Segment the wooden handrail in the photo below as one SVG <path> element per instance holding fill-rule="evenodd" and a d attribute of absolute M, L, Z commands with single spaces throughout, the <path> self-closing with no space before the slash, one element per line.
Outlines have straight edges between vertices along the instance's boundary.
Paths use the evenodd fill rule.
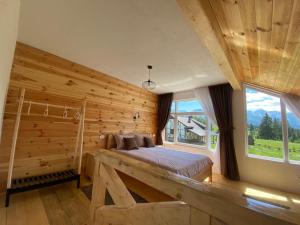
<path fill-rule="evenodd" d="M 100 168 L 100 165 L 104 165 L 124 173 L 180 201 L 185 203 L 195 210 L 207 214 L 212 218 L 216 218 L 228 225 L 251 225 L 255 224 L 260 225 L 277 225 L 300 224 L 300 215 L 287 209 L 276 207 L 271 208 L 266 204 L 259 204 L 247 197 L 232 195 L 232 193 L 209 184 L 202 183 L 160 168 L 156 166 L 137 160 L 122 154 L 106 150 L 99 150 L 96 154 L 95 159 L 96 163 L 95 174 L 95 179 L 100 177 L 96 167 Z M 94 205 L 94 213 L 97 207 Z"/>

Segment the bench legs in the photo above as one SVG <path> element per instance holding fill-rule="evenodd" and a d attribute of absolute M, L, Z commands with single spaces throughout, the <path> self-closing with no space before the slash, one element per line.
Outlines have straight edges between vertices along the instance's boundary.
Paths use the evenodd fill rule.
<path fill-rule="evenodd" d="M 80 186 L 80 174 L 77 179 L 77 187 L 79 190 Z"/>
<path fill-rule="evenodd" d="M 20 188 L 19 190 L 11 189 L 7 189 L 6 192 L 5 203 L 5 207 L 8 207 L 9 205 L 10 199 L 10 195 L 16 193 L 32 190 L 44 187 L 46 187 L 63 183 L 76 180 L 77 182 L 76 181 L 77 188 L 80 188 L 80 175 L 77 175 L 77 177 L 73 177 L 72 180 L 66 181 L 55 181 L 55 183 L 42 184 L 36 185 L 32 187 L 28 187 L 28 186 L 23 189 Z"/>
<path fill-rule="evenodd" d="M 8 189 L 6 192 L 5 203 L 5 207 L 8 207 L 9 206 L 10 196 L 10 192 Z"/>

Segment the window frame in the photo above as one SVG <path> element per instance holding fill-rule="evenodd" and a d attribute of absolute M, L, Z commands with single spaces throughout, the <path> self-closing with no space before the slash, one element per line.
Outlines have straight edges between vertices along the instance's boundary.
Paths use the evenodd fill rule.
<path fill-rule="evenodd" d="M 172 105 L 174 102 L 175 106 L 175 112 L 170 111 L 170 116 L 171 114 L 174 118 L 174 123 L 173 127 L 174 131 L 173 137 L 174 136 L 173 142 L 167 141 L 166 138 L 166 129 L 164 129 L 164 136 L 165 134 L 164 142 L 168 144 L 173 144 L 191 147 L 196 148 L 203 150 L 213 151 L 217 148 L 211 148 L 211 130 L 210 128 L 212 124 L 210 119 L 206 116 L 204 112 L 177 112 L 177 102 L 190 101 L 194 100 L 199 101 L 197 98 L 187 98 L 183 99 L 179 99 L 173 100 Z M 178 121 L 177 117 L 180 116 L 201 116 L 201 115 L 205 116 L 207 119 L 207 127 L 206 138 L 207 142 L 206 145 L 202 145 L 191 144 L 187 143 L 179 142 L 177 136 L 177 125 Z M 199 104 L 201 105 L 201 101 Z"/>
<path fill-rule="evenodd" d="M 286 105 L 283 101 L 281 97 L 281 93 L 269 90 L 259 87 L 252 85 L 243 83 L 243 93 L 244 109 L 245 121 L 244 119 L 245 143 L 245 153 L 246 157 L 264 160 L 266 160 L 283 163 L 300 165 L 300 161 L 293 160 L 289 160 L 288 137 L 288 124 L 287 120 L 286 111 L 287 106 Z M 276 97 L 280 99 L 280 106 L 281 112 L 280 110 L 281 115 L 282 131 L 283 153 L 283 159 L 273 158 L 274 157 L 261 156 L 253 154 L 249 154 L 248 151 L 248 127 L 247 108 L 247 104 L 246 89 L 248 88 L 253 89 L 255 90 L 271 96 Z"/>

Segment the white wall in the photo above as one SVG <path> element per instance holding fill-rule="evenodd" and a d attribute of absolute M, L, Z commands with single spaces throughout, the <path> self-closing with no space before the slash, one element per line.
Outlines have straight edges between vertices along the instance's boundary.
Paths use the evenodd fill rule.
<path fill-rule="evenodd" d="M 264 186 L 283 190 L 284 191 L 300 194 L 300 166 L 277 162 L 271 161 L 252 158 L 247 157 L 245 153 L 245 133 L 246 129 L 245 120 L 245 111 L 244 96 L 243 91 L 234 91 L 233 100 L 233 109 L 234 125 L 235 129 L 234 133 L 236 153 L 241 179 L 245 181 Z"/>
<path fill-rule="evenodd" d="M 19 14 L 20 4 L 20 0 L 0 0 L 0 138 L 1 136 L 2 125 L 3 119 L 3 115 L 6 97 L 8 85 L 10 77 L 11 66 L 12 64 L 15 48 L 17 38 L 18 26 Z"/>
<path fill-rule="evenodd" d="M 174 93 L 173 101 L 174 100 L 182 100 L 195 98 L 195 95 L 193 89 L 191 90 L 183 91 Z"/>

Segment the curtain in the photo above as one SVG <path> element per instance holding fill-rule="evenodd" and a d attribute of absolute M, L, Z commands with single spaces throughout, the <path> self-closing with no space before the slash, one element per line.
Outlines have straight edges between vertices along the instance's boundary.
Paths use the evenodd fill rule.
<path fill-rule="evenodd" d="M 203 109 L 204 114 L 211 120 L 211 122 L 217 125 L 217 121 L 216 119 L 212 101 L 211 98 L 208 87 L 202 87 L 194 89 L 194 93 L 195 97 L 199 100 Z M 214 170 L 215 172 L 220 173 L 220 154 L 219 139 L 219 135 L 217 139 L 216 148 L 214 152 L 213 151 Z"/>
<path fill-rule="evenodd" d="M 232 180 L 240 180 L 239 174 L 235 151 L 233 136 L 233 130 L 232 103 L 232 98 L 233 90 L 229 84 L 223 84 L 221 85 L 209 86 L 209 91 L 213 105 L 214 110 L 216 119 L 220 132 L 220 152 L 221 172 L 224 176 Z"/>
<path fill-rule="evenodd" d="M 203 110 L 207 117 L 215 124 L 217 124 L 217 123 L 213 106 L 209 91 L 208 87 L 202 87 L 194 89 L 194 93 L 196 98 L 200 101 L 203 108 Z"/>
<path fill-rule="evenodd" d="M 299 120 L 300 120 L 300 97 L 295 95 L 287 94 L 282 94 L 282 99 L 289 109 L 290 110 L 294 113 Z"/>
<path fill-rule="evenodd" d="M 156 142 L 158 145 L 162 145 L 163 143 L 162 136 L 162 132 L 164 129 L 168 121 L 170 115 L 171 107 L 173 99 L 173 93 L 166 93 L 168 94 L 163 94 L 158 96 L 158 104 L 157 123 L 157 127 Z"/>

